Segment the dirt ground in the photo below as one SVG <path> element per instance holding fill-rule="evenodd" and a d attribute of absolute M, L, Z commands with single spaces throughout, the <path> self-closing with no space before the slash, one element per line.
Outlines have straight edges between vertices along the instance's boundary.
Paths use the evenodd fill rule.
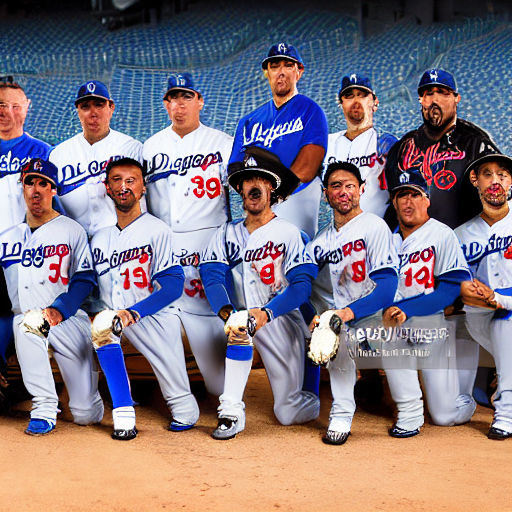
<path fill-rule="evenodd" d="M 215 400 L 204 395 L 198 398 L 202 413 L 197 429 L 173 434 L 165 429 L 168 419 L 163 402 L 155 391 L 152 402 L 137 408 L 138 438 L 127 443 L 110 439 L 112 426 L 110 410 L 101 425 L 81 427 L 60 419 L 56 431 L 45 437 L 33 437 L 22 434 L 27 422 L 27 414 L 0 418 L 0 459 L 2 463 L 0 511 L 157 511 L 161 510 L 212 511 L 330 511 L 347 509 L 351 512 L 364 511 L 501 511 L 512 510 L 512 441 L 490 441 L 485 437 L 491 418 L 491 410 L 479 407 L 471 423 L 451 428 L 426 425 L 419 436 L 409 439 L 392 439 L 386 429 L 392 422 L 391 413 L 380 415 L 357 411 L 351 436 L 344 446 L 329 446 L 321 443 L 330 405 L 329 383 L 322 384 L 322 411 L 319 420 L 301 426 L 283 427 L 273 418 L 270 388 L 263 370 L 253 370 L 246 393 L 247 429 L 231 441 L 215 441 L 209 435 L 216 425 Z"/>

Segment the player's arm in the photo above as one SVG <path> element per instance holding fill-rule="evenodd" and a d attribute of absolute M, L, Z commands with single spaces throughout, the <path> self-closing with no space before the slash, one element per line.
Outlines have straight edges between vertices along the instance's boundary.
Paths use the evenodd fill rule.
<path fill-rule="evenodd" d="M 93 290 L 96 285 L 96 278 L 95 271 L 86 271 L 76 272 L 70 279 L 67 291 L 59 295 L 49 307 L 44 310 L 45 315 L 52 326 L 57 324 L 75 315 L 81 305 L 85 299 Z"/>
<path fill-rule="evenodd" d="M 214 313 L 218 315 L 221 319 L 226 320 L 229 315 L 235 308 L 229 293 L 229 278 L 230 268 L 227 264 L 220 262 L 207 262 L 200 264 L 199 269 L 201 279 L 206 296 Z"/>
<path fill-rule="evenodd" d="M 322 164 L 325 154 L 325 148 L 319 145 L 313 144 L 308 144 L 301 148 L 290 168 L 302 183 L 307 183 L 313 180 L 318 174 L 322 166 Z"/>
<path fill-rule="evenodd" d="M 471 274 L 466 270 L 453 270 L 441 275 L 437 279 L 437 285 L 432 293 L 428 294 L 421 294 L 414 297 L 401 300 L 393 304 L 389 309 L 395 308 L 395 316 L 399 316 L 396 312 L 396 308 L 400 310 L 405 316 L 404 320 L 412 316 L 425 316 L 437 313 L 444 310 L 444 308 L 450 305 L 456 300 L 460 293 L 460 289 L 462 281 L 467 281 Z"/>
<path fill-rule="evenodd" d="M 344 322 L 360 319 L 371 315 L 382 309 L 387 309 L 391 304 L 392 306 L 398 283 L 398 276 L 394 268 L 383 268 L 370 273 L 369 277 L 375 282 L 375 287 L 370 294 L 355 301 L 342 310 L 337 310 L 336 312 Z"/>

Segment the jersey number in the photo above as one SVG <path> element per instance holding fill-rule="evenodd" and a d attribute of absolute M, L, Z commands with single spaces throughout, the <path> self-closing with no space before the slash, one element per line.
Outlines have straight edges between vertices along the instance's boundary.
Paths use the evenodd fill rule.
<path fill-rule="evenodd" d="M 430 270 L 427 266 L 422 266 L 417 272 L 413 274 L 412 268 L 408 268 L 405 272 L 406 279 L 405 280 L 405 284 L 408 288 L 413 285 L 413 280 L 415 280 L 418 284 L 423 285 L 426 289 L 434 287 L 434 277 Z"/>
<path fill-rule="evenodd" d="M 352 264 L 352 280 L 355 282 L 360 282 L 364 281 L 366 274 L 365 264 L 365 260 L 361 260 L 353 263 Z"/>
<path fill-rule="evenodd" d="M 208 198 L 212 199 L 221 195 L 221 184 L 219 179 L 215 177 L 210 178 L 205 181 L 202 176 L 196 176 L 191 178 L 191 182 L 198 186 L 192 191 L 196 197 L 201 198 L 206 194 Z"/>
<path fill-rule="evenodd" d="M 202 283 L 200 279 L 192 279 L 190 282 L 190 287 L 192 288 L 184 288 L 185 293 L 190 297 L 193 297 L 198 294 L 201 299 L 207 298 L 206 297 Z"/>
<path fill-rule="evenodd" d="M 126 290 L 130 289 L 131 284 L 137 287 L 141 289 L 148 288 L 151 292 L 153 288 L 149 282 L 146 271 L 143 267 L 135 267 L 132 272 L 133 278 L 133 282 L 131 283 L 130 278 L 130 269 L 127 268 L 121 275 L 124 276 L 123 288 Z"/>

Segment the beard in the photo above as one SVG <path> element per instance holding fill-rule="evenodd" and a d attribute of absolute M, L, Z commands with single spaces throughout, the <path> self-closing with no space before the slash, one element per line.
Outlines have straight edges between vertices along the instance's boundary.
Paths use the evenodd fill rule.
<path fill-rule="evenodd" d="M 455 118 L 455 114 L 447 117 L 438 104 L 433 103 L 427 108 L 422 108 L 422 114 L 424 123 L 431 131 L 435 132 L 439 132 L 443 131 L 446 127 L 452 124 Z"/>
<path fill-rule="evenodd" d="M 496 207 L 500 207 L 504 205 L 507 201 L 507 197 L 508 195 L 504 188 L 499 184 L 493 184 L 485 190 L 481 194 L 484 201 L 491 206 Z"/>

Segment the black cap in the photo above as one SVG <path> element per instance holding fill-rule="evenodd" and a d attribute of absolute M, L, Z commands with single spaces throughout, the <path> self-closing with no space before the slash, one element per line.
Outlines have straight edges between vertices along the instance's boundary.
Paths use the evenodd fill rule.
<path fill-rule="evenodd" d="M 469 173 L 473 169 L 477 168 L 484 163 L 487 162 L 494 161 L 504 166 L 509 172 L 512 176 L 512 158 L 500 153 L 496 152 L 486 152 L 481 154 L 469 164 L 465 171 L 465 175 Z"/>
<path fill-rule="evenodd" d="M 327 188 L 329 176 L 336 171 L 341 170 L 347 171 L 355 176 L 361 186 L 365 182 L 362 178 L 359 168 L 354 164 L 349 162 L 341 161 L 336 161 L 330 163 L 325 171 L 323 176 L 322 181 L 324 188 Z"/>

